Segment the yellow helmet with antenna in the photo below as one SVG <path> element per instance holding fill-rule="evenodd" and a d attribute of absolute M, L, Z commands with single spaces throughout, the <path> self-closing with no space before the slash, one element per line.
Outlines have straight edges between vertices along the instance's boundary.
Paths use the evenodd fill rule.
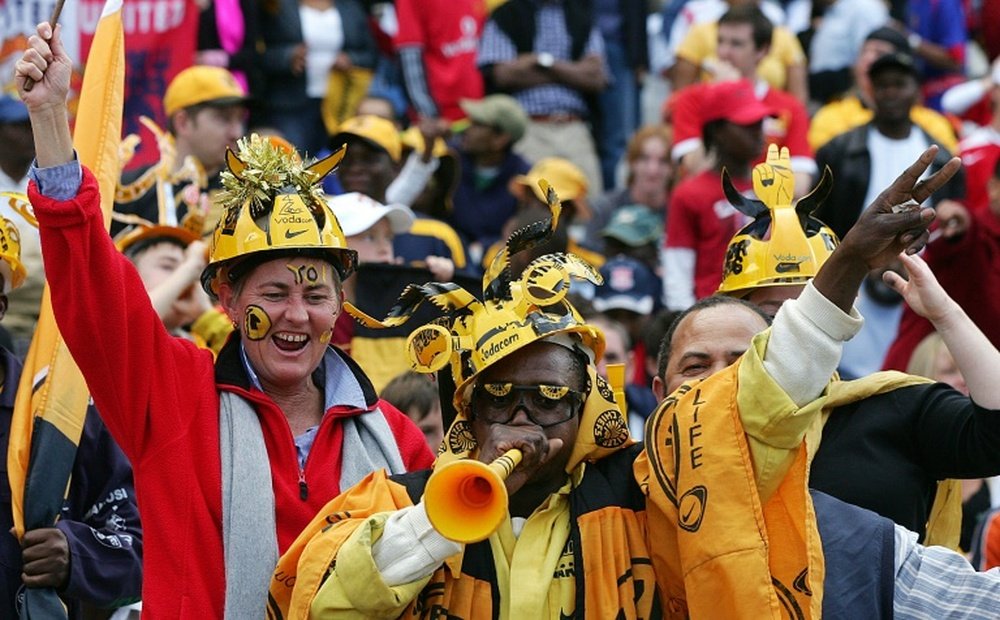
<path fill-rule="evenodd" d="M 22 285 L 27 275 L 27 271 L 21 260 L 21 238 L 19 230 L 13 221 L 5 217 L 0 216 L 0 273 L 3 277 L 2 293 L 6 294 Z M 27 195 L 13 192 L 0 192 L 0 196 L 6 198 L 11 209 L 23 217 L 29 225 L 37 227 L 37 222 L 34 217 Z"/>
<path fill-rule="evenodd" d="M 221 174 L 225 190 L 218 198 L 224 204 L 224 215 L 215 228 L 209 262 L 202 275 L 202 285 L 210 295 L 217 296 L 221 277 L 233 279 L 237 271 L 232 268 L 249 260 L 289 254 L 315 255 L 331 262 L 343 280 L 353 273 L 357 263 L 357 252 L 349 249 L 339 223 L 327 204 L 320 183 L 325 176 L 334 170 L 344 155 L 346 147 L 308 166 L 295 154 L 267 139 L 255 135 L 239 140 L 239 154 L 227 149 L 228 169 Z"/>
<path fill-rule="evenodd" d="M 738 211 L 754 219 L 734 236 L 728 246 L 723 267 L 723 278 L 718 292 L 741 298 L 754 288 L 804 283 L 814 276 L 839 243 L 836 233 L 811 214 L 829 194 L 832 187 L 832 175 L 826 167 L 818 186 L 810 193 L 792 205 L 794 185 L 788 149 L 771 144 L 766 161 L 753 168 L 753 184 L 756 198 L 743 195 L 736 190 L 727 172 L 723 171 L 723 186 L 727 198 Z"/>
<path fill-rule="evenodd" d="M 435 282 L 407 287 L 387 317 L 380 321 L 369 316 L 349 303 L 344 308 L 363 325 L 373 328 L 393 327 L 405 323 L 424 300 L 445 311 L 448 316 L 418 328 L 409 336 L 406 352 L 412 368 L 417 372 L 432 373 L 450 364 L 456 387 L 455 406 L 460 410 L 467 391 L 481 372 L 504 357 L 536 341 L 562 334 L 573 334 L 591 361 L 604 353 L 604 339 L 600 330 L 586 323 L 566 297 L 572 278 L 584 279 L 598 285 L 603 279 L 592 266 L 573 254 L 547 254 L 531 262 L 518 277 L 512 277 L 509 259 L 511 255 L 533 248 L 547 240 L 557 225 L 561 207 L 558 198 L 546 181 L 539 183 L 550 207 L 551 217 L 515 231 L 491 263 L 483 278 L 483 292 L 481 300 L 456 284 Z"/>

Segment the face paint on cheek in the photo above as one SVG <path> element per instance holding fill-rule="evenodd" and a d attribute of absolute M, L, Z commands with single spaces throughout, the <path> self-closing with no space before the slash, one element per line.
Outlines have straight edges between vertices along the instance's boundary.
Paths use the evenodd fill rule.
<path fill-rule="evenodd" d="M 321 344 L 327 345 L 331 341 L 333 333 L 333 328 L 325 331 L 321 334 L 320 339 Z"/>
<path fill-rule="evenodd" d="M 245 310 L 243 335 L 252 341 L 258 341 L 264 339 L 269 332 L 272 324 L 271 318 L 263 308 L 255 305 L 250 305 Z"/>

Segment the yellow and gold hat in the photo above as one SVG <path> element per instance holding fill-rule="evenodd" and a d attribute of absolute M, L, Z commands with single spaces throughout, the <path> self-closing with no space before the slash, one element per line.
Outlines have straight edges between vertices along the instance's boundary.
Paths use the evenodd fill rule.
<path fill-rule="evenodd" d="M 432 373 L 450 364 L 456 387 L 454 401 L 456 409 L 461 411 L 476 377 L 494 363 L 534 342 L 566 333 L 592 361 L 600 358 L 604 349 L 603 334 L 597 328 L 586 323 L 566 297 L 572 277 L 598 284 L 602 281 L 600 274 L 590 265 L 573 254 L 549 254 L 532 261 L 518 278 L 512 278 L 509 257 L 537 246 L 549 238 L 557 225 L 560 211 L 559 199 L 544 179 L 540 185 L 550 207 L 551 217 L 515 231 L 492 262 L 483 279 L 482 300 L 452 282 L 410 285 L 403 291 L 397 304 L 383 321 L 376 320 L 350 304 L 345 304 L 345 309 L 363 325 L 373 328 L 393 327 L 405 323 L 423 301 L 428 301 L 447 313 L 442 319 L 417 328 L 408 338 L 406 351 L 411 367 L 417 372 Z"/>
<path fill-rule="evenodd" d="M 168 86 L 164 96 L 163 103 L 165 113 L 168 118 L 181 109 L 200 104 L 207 104 L 221 106 L 247 103 L 247 94 L 231 72 L 224 68 L 204 65 L 197 65 L 188 68 L 177 74 Z"/>
<path fill-rule="evenodd" d="M 586 199 L 589 191 L 589 182 L 581 169 L 568 160 L 556 157 L 550 157 L 539 160 L 526 174 L 514 177 L 510 183 L 511 192 L 516 196 L 521 197 L 524 191 L 532 190 L 537 198 L 543 202 L 547 200 L 545 192 L 540 190 L 539 180 L 545 179 L 563 201 L 572 201 L 576 206 L 581 217 L 585 219 L 590 217 L 590 210 Z"/>
<path fill-rule="evenodd" d="M 829 194 L 832 187 L 832 175 L 827 167 L 816 189 L 792 205 L 794 185 L 788 149 L 771 144 L 766 161 L 753 168 L 753 184 L 757 199 L 742 195 L 735 189 L 727 172 L 723 171 L 723 186 L 727 198 L 737 210 L 754 219 L 734 236 L 728 245 L 723 270 L 723 278 L 718 292 L 741 298 L 754 288 L 805 283 L 814 276 L 839 243 L 835 233 L 811 214 Z"/>
<path fill-rule="evenodd" d="M 212 297 L 217 295 L 220 278 L 227 277 L 232 280 L 240 270 L 233 269 L 249 259 L 266 259 L 273 256 L 296 254 L 313 254 L 331 262 L 338 271 L 342 280 L 352 274 L 357 263 L 357 253 L 349 249 L 338 221 L 326 203 L 321 185 L 322 179 L 336 168 L 345 153 L 345 147 L 307 167 L 297 154 L 280 147 L 272 141 L 255 134 L 238 142 L 239 154 L 227 149 L 227 170 L 221 174 L 225 189 L 218 197 L 224 207 L 224 215 L 215 229 L 209 262 L 201 277 L 203 287 Z"/>
<path fill-rule="evenodd" d="M 6 294 L 22 285 L 27 275 L 26 269 L 20 258 L 21 238 L 17 226 L 9 219 L 0 215 L 0 273 L 3 277 L 2 293 Z M 37 226 L 27 195 L 11 192 L 0 192 L 0 197 L 6 198 L 11 209 L 25 218 L 29 225 Z"/>
<path fill-rule="evenodd" d="M 402 142 L 396 126 L 389 120 L 373 115 L 362 115 L 345 120 L 340 126 L 338 131 L 331 139 L 331 144 L 337 146 L 345 143 L 349 137 L 359 138 L 386 152 L 394 162 L 399 162 L 402 154 Z"/>

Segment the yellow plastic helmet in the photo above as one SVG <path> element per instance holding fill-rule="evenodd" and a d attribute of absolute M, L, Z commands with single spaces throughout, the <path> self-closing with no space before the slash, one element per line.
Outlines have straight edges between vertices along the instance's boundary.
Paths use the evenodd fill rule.
<path fill-rule="evenodd" d="M 121 252 L 127 255 L 132 251 L 139 252 L 138 248 L 146 244 L 142 243 L 153 240 L 166 239 L 175 240 L 181 247 L 186 247 L 196 240 L 200 239 L 200 235 L 196 234 L 185 228 L 159 225 L 148 223 L 138 223 L 115 237 L 115 244 Z"/>
<path fill-rule="evenodd" d="M 10 219 L 0 216 L 0 273 L 3 277 L 2 293 L 6 294 L 22 285 L 27 275 L 26 269 L 20 259 L 21 249 L 20 233 L 17 227 Z M 5 192 L 0 195 L 8 199 L 11 208 L 19 213 L 24 214 L 29 223 L 33 221 L 30 205 L 26 195 Z"/>
<path fill-rule="evenodd" d="M 723 170 L 722 181 L 725 194 L 734 208 L 754 219 L 733 236 L 728 246 L 723 267 L 723 277 L 718 292 L 737 297 L 742 297 L 759 287 L 803 284 L 814 276 L 839 243 L 836 233 L 811 214 L 829 194 L 832 187 L 832 174 L 827 166 L 820 181 L 812 192 L 792 205 L 794 184 L 787 149 L 771 144 L 766 162 L 753 167 L 753 184 L 757 198 L 742 195 L 734 187 L 727 171 Z"/>
<path fill-rule="evenodd" d="M 342 281 L 352 274 L 357 264 L 357 253 L 349 248 L 338 221 L 327 205 L 320 184 L 323 178 L 335 169 L 345 153 L 345 146 L 331 155 L 308 166 L 304 165 L 297 155 L 275 145 L 273 141 L 255 135 L 239 140 L 239 155 L 227 149 L 227 170 L 221 174 L 225 189 L 219 197 L 225 211 L 214 232 L 209 261 L 201 277 L 203 288 L 215 298 L 218 294 L 218 287 L 223 277 L 233 281 L 247 272 L 241 267 L 251 267 L 264 260 L 283 255 L 312 255 L 328 261 L 337 269 Z"/>
<path fill-rule="evenodd" d="M 603 356 L 604 340 L 602 331 L 586 322 L 566 298 L 572 277 L 600 284 L 603 278 L 592 266 L 573 254 L 550 254 L 534 259 L 516 280 L 511 276 L 509 256 L 537 246 L 550 238 L 558 223 L 560 204 L 556 194 L 545 181 L 541 181 L 542 191 L 547 197 L 552 217 L 515 231 L 497 254 L 483 278 L 483 292 L 481 301 L 457 284 L 435 282 L 407 287 L 387 317 L 379 322 L 347 302 L 344 309 L 362 324 L 371 328 L 386 328 L 404 324 L 424 300 L 445 311 L 446 317 L 413 330 L 407 341 L 406 353 L 412 369 L 422 373 L 433 373 L 450 364 L 455 383 L 454 406 L 461 412 L 476 377 L 487 368 L 525 346 L 545 338 L 558 338 L 562 335 L 574 335 L 569 340 L 593 361 Z"/>
<path fill-rule="evenodd" d="M 400 139 L 404 150 L 415 150 L 422 153 L 425 148 L 425 140 L 423 135 L 417 126 L 412 126 L 400 134 Z M 447 144 L 442 138 L 438 137 L 434 141 L 432 149 L 432 156 L 436 158 L 441 158 L 449 155 L 454 156 L 453 152 L 449 148 Z"/>

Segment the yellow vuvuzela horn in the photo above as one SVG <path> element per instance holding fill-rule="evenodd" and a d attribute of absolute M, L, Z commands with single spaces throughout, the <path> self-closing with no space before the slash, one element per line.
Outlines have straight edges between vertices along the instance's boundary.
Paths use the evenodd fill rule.
<path fill-rule="evenodd" d="M 508 497 L 504 481 L 523 458 L 520 450 L 511 449 L 489 464 L 470 459 L 462 459 L 448 464 L 432 474 L 427 483 L 424 494 L 424 502 L 430 522 L 440 534 L 453 541 L 466 544 L 484 540 L 499 527 L 508 509 Z"/>

